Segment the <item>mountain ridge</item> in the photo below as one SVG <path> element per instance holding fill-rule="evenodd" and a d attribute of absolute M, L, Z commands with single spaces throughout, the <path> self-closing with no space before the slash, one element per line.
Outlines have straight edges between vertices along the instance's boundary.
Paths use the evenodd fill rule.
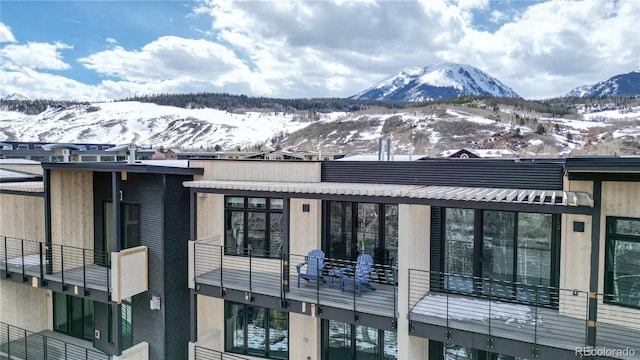
<path fill-rule="evenodd" d="M 362 91 L 350 97 L 350 99 L 367 100 L 389 100 L 415 102 L 419 102 L 442 99 L 448 99 L 463 96 L 488 96 L 521 98 L 515 91 L 494 77 L 470 65 L 453 63 L 439 63 L 422 67 L 409 67 L 402 70 L 396 75 L 385 79 Z"/>

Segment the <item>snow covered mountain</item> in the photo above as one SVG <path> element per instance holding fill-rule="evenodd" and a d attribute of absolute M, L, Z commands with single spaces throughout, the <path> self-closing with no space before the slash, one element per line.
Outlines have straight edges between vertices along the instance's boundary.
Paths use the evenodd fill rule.
<path fill-rule="evenodd" d="M 606 80 L 596 84 L 584 95 L 588 97 L 599 96 L 624 95 L 640 95 L 640 68 L 639 68 L 629 73 L 616 75 Z"/>
<path fill-rule="evenodd" d="M 416 67 L 406 68 L 397 75 L 382 81 L 350 98 L 354 99 L 387 100 L 418 102 L 439 99 L 445 99 L 468 95 L 506 97 L 512 97 L 521 98 L 512 89 L 495 78 L 480 70 L 469 65 L 450 63 L 439 63 L 422 68 Z"/>
<path fill-rule="evenodd" d="M 563 96 L 567 97 L 582 97 L 589 92 L 594 85 L 583 85 L 575 88 L 568 92 Z"/>
<path fill-rule="evenodd" d="M 134 142 L 140 145 L 149 145 L 155 147 L 213 148 L 216 144 L 227 149 L 234 149 L 238 146 L 249 147 L 269 142 L 272 138 L 301 128 L 309 124 L 295 120 L 292 114 L 257 112 L 248 112 L 236 114 L 214 109 L 186 109 L 149 103 L 131 102 L 114 102 L 64 106 L 53 106 L 37 115 L 28 115 L 18 112 L 0 110 L 0 140 L 19 141 L 36 141 L 56 143 L 110 143 L 121 144 Z"/>
<path fill-rule="evenodd" d="M 54 143 L 106 143 L 121 144 L 134 143 L 145 146 L 194 150 L 202 149 L 213 150 L 218 144 L 223 151 L 246 150 L 288 149 L 343 153 L 375 153 L 379 138 L 393 137 L 396 154 L 426 154 L 439 157 L 444 150 L 465 148 L 486 149 L 508 149 L 522 156 L 552 156 L 565 155 L 574 151 L 585 151 L 577 154 L 640 154 L 640 144 L 640 101 L 635 101 L 624 113 L 617 110 L 572 114 L 572 119 L 564 119 L 523 109 L 517 106 L 505 104 L 490 106 L 477 99 L 465 104 L 441 104 L 390 111 L 385 108 L 351 112 L 314 113 L 310 115 L 308 111 L 276 112 L 272 110 L 231 112 L 215 109 L 188 109 L 131 101 L 123 102 L 84 104 L 56 104 L 36 115 L 0 109 L 0 141 L 32 141 Z"/>
<path fill-rule="evenodd" d="M 2 97 L 2 100 L 9 101 L 28 101 L 31 100 L 27 97 L 19 93 L 14 93 Z"/>

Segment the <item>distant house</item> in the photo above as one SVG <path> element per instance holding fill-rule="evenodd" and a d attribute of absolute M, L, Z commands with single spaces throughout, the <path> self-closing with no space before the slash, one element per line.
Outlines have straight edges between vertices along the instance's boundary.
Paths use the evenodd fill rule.
<path fill-rule="evenodd" d="M 505 149 L 472 149 L 465 148 L 461 149 L 455 149 L 447 150 L 441 153 L 441 157 L 456 158 L 505 158 L 514 157 L 515 155 L 511 150 Z"/>

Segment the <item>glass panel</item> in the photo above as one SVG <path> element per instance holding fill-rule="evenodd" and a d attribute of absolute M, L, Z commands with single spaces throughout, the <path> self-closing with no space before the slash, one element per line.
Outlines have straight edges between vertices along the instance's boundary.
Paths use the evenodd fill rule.
<path fill-rule="evenodd" d="M 266 335 L 266 309 L 250 306 L 246 306 L 247 318 L 247 354 L 251 355 L 266 356 L 266 348 L 265 343 Z"/>
<path fill-rule="evenodd" d="M 640 220 L 626 219 L 616 219 L 616 228 L 615 230 L 616 234 L 636 236 L 640 236 Z"/>
<path fill-rule="evenodd" d="M 269 315 L 269 354 L 270 358 L 284 359 L 288 359 L 288 313 L 282 311 L 270 310 Z"/>
<path fill-rule="evenodd" d="M 329 224 L 329 236 L 330 242 L 329 257 L 337 259 L 351 260 L 352 230 L 352 208 L 350 202 L 341 202 L 331 201 L 329 204 L 330 213 Z"/>
<path fill-rule="evenodd" d="M 84 299 L 84 338 L 88 340 L 93 340 L 94 336 L 94 331 L 93 318 L 94 310 L 93 301 L 88 299 Z"/>
<path fill-rule="evenodd" d="M 225 252 L 228 254 L 243 254 L 244 232 L 244 212 L 240 211 L 230 211 L 226 213 L 226 224 L 225 231 L 226 229 L 225 244 L 226 247 Z"/>
<path fill-rule="evenodd" d="M 239 353 L 244 353 L 245 345 L 244 322 L 244 305 L 226 302 L 225 305 L 225 327 L 224 331 L 225 341 L 225 351 L 229 351 Z"/>
<path fill-rule="evenodd" d="M 363 203 L 357 203 L 357 222 L 356 226 L 357 240 L 357 255 L 366 254 L 373 256 L 375 255 L 374 249 L 378 248 L 379 240 L 379 223 L 378 219 L 379 209 L 379 204 Z"/>
<path fill-rule="evenodd" d="M 474 353 L 473 349 L 458 345 L 450 344 L 445 344 L 444 349 L 444 360 L 471 360 L 475 359 Z"/>
<path fill-rule="evenodd" d="M 282 254 L 283 244 L 283 213 L 270 213 L 270 247 L 269 249 L 270 253 L 270 257 L 278 257 Z"/>
<path fill-rule="evenodd" d="M 123 249 L 133 248 L 140 245 L 139 237 L 139 206 L 132 204 L 123 204 L 122 212 L 123 220 L 123 235 L 121 247 Z"/>
<path fill-rule="evenodd" d="M 551 285 L 551 254 L 552 232 L 552 214 L 519 213 L 518 218 L 517 261 L 517 282 L 524 285 L 519 285 L 517 297 L 519 300 L 548 302 L 547 287 Z M 542 293 L 537 292 L 536 287 L 526 285 L 541 285 L 541 289 Z"/>
<path fill-rule="evenodd" d="M 356 344 L 356 354 L 355 359 L 376 359 L 379 357 L 378 350 L 378 329 L 365 326 L 356 326 L 355 329 L 356 336 L 355 340 Z"/>
<path fill-rule="evenodd" d="M 397 333 L 392 331 L 384 331 L 384 360 L 393 360 L 398 359 L 397 334 Z"/>
<path fill-rule="evenodd" d="M 454 276 L 446 276 L 444 280 L 444 287 L 448 289 L 467 292 L 472 292 L 473 288 L 474 240 L 474 210 L 470 209 L 463 209 L 447 208 L 445 215 L 444 268 L 444 272 Z"/>
<path fill-rule="evenodd" d="M 84 334 L 84 318 L 83 303 L 83 299 L 72 296 L 68 296 L 67 300 L 69 303 L 69 320 L 70 328 L 69 335 L 79 338 L 83 338 Z"/>
<path fill-rule="evenodd" d="M 123 350 L 130 348 L 133 344 L 133 339 L 132 316 L 132 307 L 131 298 L 127 298 L 122 301 L 121 310 L 121 322 Z"/>
<path fill-rule="evenodd" d="M 68 325 L 67 321 L 68 319 L 67 308 L 66 295 L 59 293 L 55 292 L 53 293 L 54 325 L 54 330 L 66 333 L 68 332 Z"/>
<path fill-rule="evenodd" d="M 352 360 L 352 352 L 351 345 L 352 347 L 351 337 L 351 325 L 341 322 L 329 320 L 329 324 L 328 354 L 327 358 L 333 360 Z"/>
<path fill-rule="evenodd" d="M 264 256 L 266 251 L 266 218 L 267 214 L 263 213 L 249 212 L 247 216 L 248 231 L 247 235 L 247 239 L 248 249 L 253 251 L 253 255 L 258 256 Z"/>
<path fill-rule="evenodd" d="M 244 208 L 244 198 L 242 197 L 226 197 L 226 207 L 235 208 Z"/>
<path fill-rule="evenodd" d="M 384 247 L 386 251 L 385 254 L 387 258 L 387 262 L 382 262 L 385 264 L 394 265 L 397 257 L 398 243 L 398 205 L 385 205 L 385 242 Z"/>
<path fill-rule="evenodd" d="M 279 210 L 283 209 L 283 199 L 270 199 L 270 209 Z"/>
<path fill-rule="evenodd" d="M 251 209 L 266 209 L 267 198 L 248 198 L 248 208 Z"/>
<path fill-rule="evenodd" d="M 113 250 L 114 237 L 114 233 L 113 229 L 114 225 L 113 204 L 110 202 L 103 202 L 103 249 L 105 253 L 103 255 L 106 259 L 98 259 L 98 263 L 101 260 L 101 264 L 110 264 L 110 254 Z"/>
<path fill-rule="evenodd" d="M 491 283 L 483 285 L 483 292 L 495 296 L 509 298 L 513 298 L 513 292 L 512 288 L 514 279 L 513 269 L 515 225 L 515 213 L 498 211 L 483 211 L 483 237 L 482 270 L 482 277 L 491 279 Z"/>
<path fill-rule="evenodd" d="M 640 305 L 640 243 L 627 241 L 614 240 L 613 270 L 613 284 L 612 288 L 614 299 L 617 303 L 639 307 Z"/>

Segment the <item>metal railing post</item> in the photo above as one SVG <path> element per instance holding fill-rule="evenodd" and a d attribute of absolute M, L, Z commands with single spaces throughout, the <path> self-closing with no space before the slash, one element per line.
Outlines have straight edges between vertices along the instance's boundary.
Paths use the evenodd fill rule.
<path fill-rule="evenodd" d="M 44 284 L 44 273 L 43 254 L 43 244 L 41 241 L 39 244 L 39 260 L 40 274 L 41 284 Z"/>
<path fill-rule="evenodd" d="M 24 248 L 24 239 L 21 239 L 21 257 L 22 275 L 22 281 L 25 282 L 26 282 L 25 269 Z"/>
<path fill-rule="evenodd" d="M 86 250 L 84 247 L 82 250 L 82 258 L 83 276 L 83 287 L 85 295 L 85 297 L 87 293 L 86 280 Z"/>
<path fill-rule="evenodd" d="M 4 243 L 4 256 L 5 270 L 5 274 L 6 278 L 8 278 L 10 277 L 8 269 L 8 262 L 7 243 L 7 238 L 5 237 L 3 237 Z"/>
<path fill-rule="evenodd" d="M 252 288 L 252 249 L 250 249 L 248 250 L 249 258 L 249 289 L 251 298 L 253 293 Z"/>
<path fill-rule="evenodd" d="M 27 331 L 25 328 L 24 333 L 24 337 L 25 355 L 25 359 L 29 359 L 28 354 L 28 350 L 27 335 Z"/>
<path fill-rule="evenodd" d="M 43 347 L 44 359 L 48 359 L 48 346 L 47 337 L 45 336 L 43 336 Z"/>
<path fill-rule="evenodd" d="M 219 247 L 220 251 L 220 288 L 222 297 L 225 297 L 224 287 L 223 280 L 223 273 L 224 269 L 223 262 L 225 249 L 224 245 Z"/>
<path fill-rule="evenodd" d="M 67 290 L 66 289 L 64 278 L 64 261 L 63 246 L 60 246 L 61 265 L 61 279 L 63 290 Z"/>

